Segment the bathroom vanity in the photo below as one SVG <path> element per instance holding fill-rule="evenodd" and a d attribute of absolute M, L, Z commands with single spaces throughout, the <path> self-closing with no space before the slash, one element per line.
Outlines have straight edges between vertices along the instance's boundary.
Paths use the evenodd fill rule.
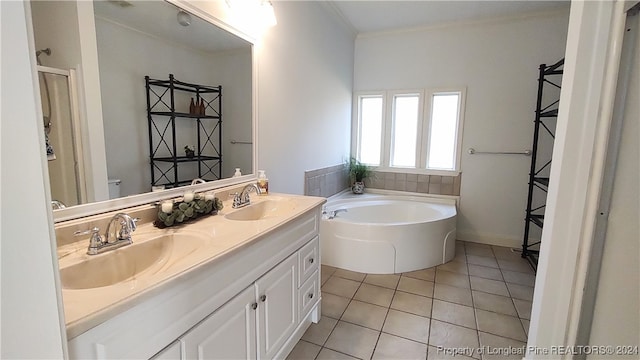
<path fill-rule="evenodd" d="M 58 250 L 70 358 L 88 359 L 149 358 L 161 359 L 228 358 L 263 359 L 282 358 L 289 353 L 311 323 L 320 320 L 320 262 L 318 233 L 321 207 L 325 198 L 272 194 L 252 197 L 252 205 L 239 209 L 232 209 L 229 201 L 219 214 L 185 225 L 160 230 L 148 222 L 139 225 L 133 236 L 133 244 L 114 251 L 92 256 L 85 255 L 87 240 L 71 242 L 60 246 Z M 77 223 L 62 224 L 56 230 L 62 237 L 82 225 Z"/>

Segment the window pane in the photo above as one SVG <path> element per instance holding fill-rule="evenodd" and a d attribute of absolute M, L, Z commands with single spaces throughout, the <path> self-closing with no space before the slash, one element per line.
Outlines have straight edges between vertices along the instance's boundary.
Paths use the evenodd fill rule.
<path fill-rule="evenodd" d="M 416 153 L 417 131 L 419 103 L 419 95 L 410 95 L 408 96 L 397 96 L 394 98 L 393 131 L 393 142 L 391 166 L 408 167 L 415 167 L 416 163 Z"/>
<path fill-rule="evenodd" d="M 455 170 L 455 149 L 457 137 L 456 130 L 457 129 L 459 101 L 460 94 L 434 94 L 432 98 L 432 108 L 430 134 L 429 156 L 427 164 L 427 168 Z"/>
<path fill-rule="evenodd" d="M 374 165 L 380 165 L 380 160 L 382 137 L 382 130 L 383 100 L 381 96 L 378 97 L 362 97 L 360 100 L 360 125 L 359 160 L 365 164 Z"/>

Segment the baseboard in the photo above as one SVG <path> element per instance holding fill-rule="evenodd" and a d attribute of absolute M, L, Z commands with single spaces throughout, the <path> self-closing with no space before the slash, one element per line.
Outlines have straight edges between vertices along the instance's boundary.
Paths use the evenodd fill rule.
<path fill-rule="evenodd" d="M 457 240 L 472 242 L 483 244 L 499 246 L 521 249 L 522 245 L 522 238 L 512 238 L 499 235 L 495 234 L 483 234 L 471 231 L 466 231 L 458 229 L 457 232 Z"/>

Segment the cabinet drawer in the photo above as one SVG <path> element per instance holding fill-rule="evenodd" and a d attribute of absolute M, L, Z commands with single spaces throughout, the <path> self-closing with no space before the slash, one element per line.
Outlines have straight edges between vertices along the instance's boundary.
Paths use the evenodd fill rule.
<path fill-rule="evenodd" d="M 305 317 L 308 313 L 315 305 L 319 300 L 320 296 L 319 287 L 319 272 L 316 270 L 311 276 L 300 288 L 298 293 L 299 305 L 299 318 L 301 319 Z"/>
<path fill-rule="evenodd" d="M 313 273 L 319 266 L 320 261 L 319 256 L 319 240 L 317 236 L 308 243 L 302 247 L 299 251 L 299 281 L 298 286 L 301 286 Z"/>

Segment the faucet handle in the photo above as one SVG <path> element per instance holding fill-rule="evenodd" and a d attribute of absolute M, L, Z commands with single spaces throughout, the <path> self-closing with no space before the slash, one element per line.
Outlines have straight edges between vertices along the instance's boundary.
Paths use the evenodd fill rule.
<path fill-rule="evenodd" d="M 100 231 L 98 227 L 94 227 L 85 231 L 81 230 L 74 232 L 74 236 L 80 236 L 84 235 L 91 234 L 89 247 L 87 253 L 91 255 L 97 254 L 97 251 L 104 242 L 99 232 Z"/>
<path fill-rule="evenodd" d="M 139 218 L 122 218 L 120 222 L 121 227 L 120 230 L 118 234 L 118 240 L 130 240 L 131 238 L 131 233 L 135 231 L 137 227 L 137 222 L 141 219 Z"/>

